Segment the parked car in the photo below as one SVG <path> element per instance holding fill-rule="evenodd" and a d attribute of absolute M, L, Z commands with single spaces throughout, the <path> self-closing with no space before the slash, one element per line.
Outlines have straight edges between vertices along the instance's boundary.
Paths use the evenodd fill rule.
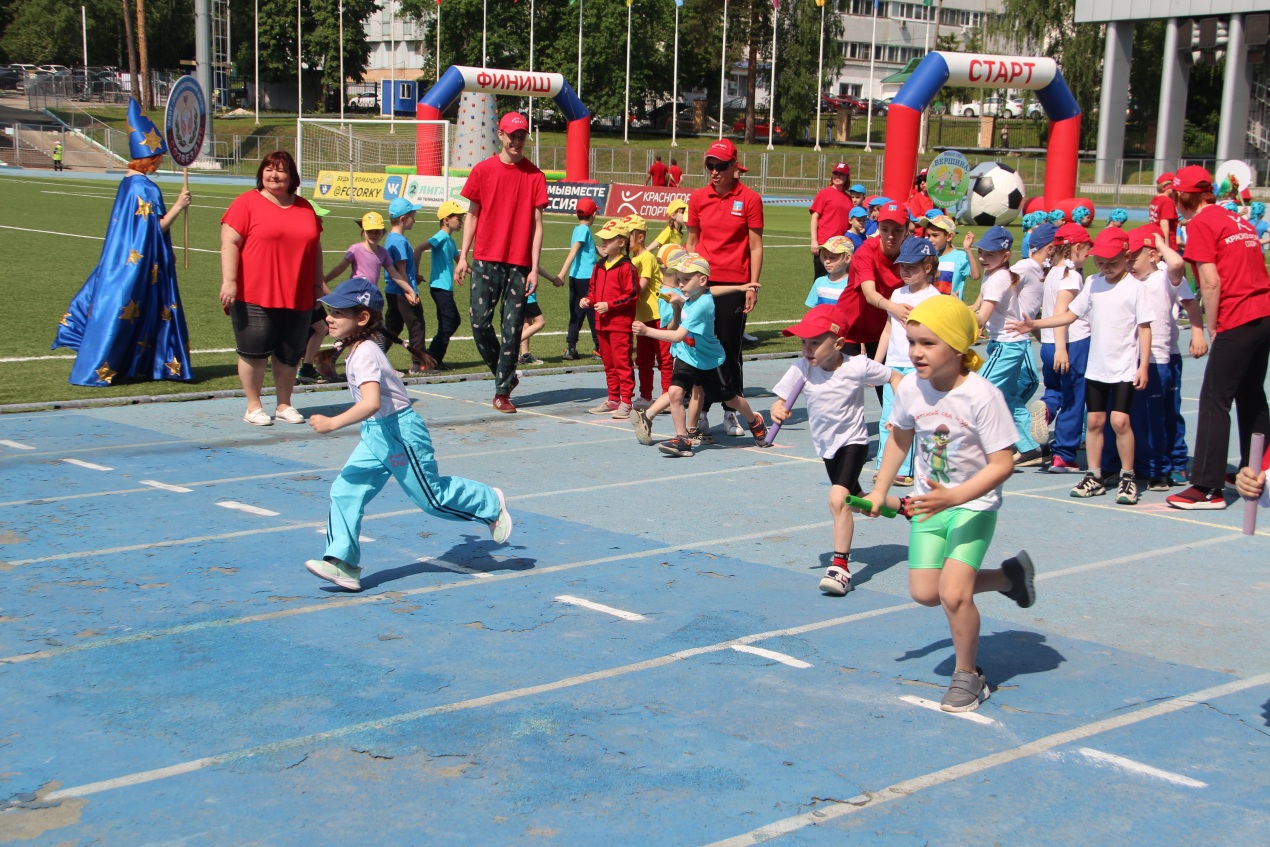
<path fill-rule="evenodd" d="M 10 68 L 0 70 L 0 90 L 17 90 L 21 87 L 24 87 L 25 80 L 25 76 L 21 71 Z"/>
<path fill-rule="evenodd" d="M 997 116 L 1009 119 L 1023 116 L 1024 110 L 1022 100 L 1017 98 L 1004 98 L 993 96 L 980 101 L 972 101 L 968 103 L 955 103 L 952 108 L 951 115 L 959 117 Z"/>
<path fill-rule="evenodd" d="M 347 102 L 347 107 L 351 109 L 361 109 L 371 111 L 376 110 L 379 105 L 379 99 L 376 93 L 362 93 L 354 96 Z"/>
<path fill-rule="evenodd" d="M 889 108 L 893 100 L 893 97 L 886 97 L 888 98 L 875 100 L 873 102 L 873 115 L 885 115 L 889 112 Z"/>
<path fill-rule="evenodd" d="M 756 117 L 755 122 L 755 138 L 769 138 L 769 129 L 767 119 L 760 119 Z M 736 120 L 733 125 L 732 130 L 734 134 L 744 134 L 745 130 L 745 120 L 743 117 Z M 778 123 L 774 130 L 774 138 L 779 139 L 784 137 L 784 132 Z"/>
<path fill-rule="evenodd" d="M 1040 102 L 1034 100 L 1027 104 L 1025 115 L 1028 119 L 1038 119 L 1045 118 L 1046 114 Z"/>

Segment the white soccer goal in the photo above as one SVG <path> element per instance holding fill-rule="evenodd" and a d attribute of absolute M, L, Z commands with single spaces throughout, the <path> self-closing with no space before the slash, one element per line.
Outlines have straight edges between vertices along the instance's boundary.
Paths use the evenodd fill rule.
<path fill-rule="evenodd" d="M 297 162 L 303 186 L 301 193 L 316 198 L 323 203 L 327 201 L 359 203 L 383 199 L 384 186 L 378 177 L 384 175 L 386 166 L 418 166 L 422 179 L 404 177 L 395 185 L 402 190 L 397 194 L 433 208 L 451 194 L 450 183 L 455 181 L 461 188 L 462 180 L 449 177 L 450 156 L 453 127 L 446 121 L 316 118 L 303 117 L 297 121 Z M 433 141 L 420 145 L 420 137 Z"/>

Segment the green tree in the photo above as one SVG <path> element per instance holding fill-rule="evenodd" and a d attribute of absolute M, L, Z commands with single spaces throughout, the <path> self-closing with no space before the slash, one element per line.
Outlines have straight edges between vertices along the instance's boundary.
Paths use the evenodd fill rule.
<path fill-rule="evenodd" d="M 327 93 L 323 107 L 342 90 L 339 75 L 340 58 L 339 27 L 339 0 L 307 0 L 303 7 L 301 33 L 304 86 L 322 86 Z M 260 73 L 262 82 L 285 82 L 294 80 L 297 72 L 296 3 L 292 0 L 260 0 Z M 365 35 L 365 22 L 379 4 L 374 0 L 344 0 L 344 70 L 348 79 L 361 80 L 368 63 L 370 47 Z M 254 69 L 255 59 L 254 34 L 250 33 L 239 42 L 235 60 L 240 70 Z"/>
<path fill-rule="evenodd" d="M 828 2 L 824 8 L 824 76 L 818 78 L 822 7 L 798 0 L 788 0 L 780 6 L 778 18 L 778 42 L 776 64 L 777 75 L 775 104 L 778 121 L 789 139 L 801 138 L 814 131 L 814 123 L 819 95 L 824 92 L 825 80 L 834 78 L 844 63 L 842 51 L 836 47 L 843 33 L 841 2 Z"/>
<path fill-rule="evenodd" d="M 55 63 L 71 66 L 83 64 L 83 48 L 80 5 L 86 6 L 90 61 L 95 64 L 115 57 L 121 32 L 122 10 L 117 0 L 83 0 L 73 4 L 60 0 L 24 0 L 10 3 L 0 9 L 0 25 L 4 25 L 0 46 L 6 60 L 38 64 Z"/>
<path fill-rule="evenodd" d="M 970 28 L 961 36 L 951 33 L 938 36 L 934 50 L 948 52 L 983 53 L 983 36 L 981 28 Z M 980 95 L 979 89 L 965 86 L 945 86 L 939 91 L 937 108 L 932 108 L 933 113 L 943 112 L 954 102 L 964 103 L 977 99 Z"/>

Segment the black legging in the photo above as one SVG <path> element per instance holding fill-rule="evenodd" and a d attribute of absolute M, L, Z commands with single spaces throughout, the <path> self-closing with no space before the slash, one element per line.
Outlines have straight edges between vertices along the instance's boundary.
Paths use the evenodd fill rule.
<path fill-rule="evenodd" d="M 721 370 L 733 392 L 744 397 L 743 365 L 742 360 L 743 337 L 747 318 L 745 311 L 745 291 L 738 291 L 714 296 L 715 306 L 715 333 L 725 353 L 725 358 Z M 721 283 L 725 285 L 733 285 L 736 283 Z"/>
<path fill-rule="evenodd" d="M 430 293 L 436 307 L 438 325 L 436 334 L 427 352 L 441 365 L 448 349 L 449 340 L 461 325 L 461 318 L 453 296 L 453 291 L 448 289 L 430 288 Z"/>
<path fill-rule="evenodd" d="M 1264 386 L 1270 354 L 1270 317 L 1264 317 L 1216 334 L 1211 346 L 1200 392 L 1199 413 L 1194 445 L 1193 484 L 1206 489 L 1219 489 L 1225 486 L 1230 426 L 1230 409 L 1233 402 L 1236 406 L 1239 435 L 1240 468 L 1249 465 L 1250 438 L 1253 432 L 1270 433 L 1270 416 Z"/>

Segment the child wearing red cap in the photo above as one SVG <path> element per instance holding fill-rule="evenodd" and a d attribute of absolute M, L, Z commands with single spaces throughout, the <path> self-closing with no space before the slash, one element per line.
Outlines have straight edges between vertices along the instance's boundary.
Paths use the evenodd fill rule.
<path fill-rule="evenodd" d="M 845 499 L 848 494 L 860 496 L 859 475 L 867 459 L 869 436 L 864 417 L 864 390 L 866 386 L 898 385 L 902 374 L 864 355 L 843 355 L 846 325 L 833 303 L 814 306 L 799 323 L 782 331 L 784 336 L 802 338 L 802 356 L 791 366 L 773 389 L 776 398 L 769 412 L 773 423 L 783 423 L 791 416 L 789 398 L 800 387 L 806 406 L 813 447 L 824 462 L 831 484 L 829 504 L 833 525 L 833 550 L 831 563 L 819 585 L 821 592 L 842 597 L 852 590 L 849 558 L 854 528 L 851 510 Z"/>
<path fill-rule="evenodd" d="M 1178 247 L 1178 230 L 1179 218 L 1172 188 L 1174 174 L 1170 172 L 1160 173 L 1156 180 L 1157 194 L 1151 201 L 1148 208 L 1148 218 L 1151 224 L 1156 225 L 1167 238 L 1169 249 L 1176 251 Z"/>

